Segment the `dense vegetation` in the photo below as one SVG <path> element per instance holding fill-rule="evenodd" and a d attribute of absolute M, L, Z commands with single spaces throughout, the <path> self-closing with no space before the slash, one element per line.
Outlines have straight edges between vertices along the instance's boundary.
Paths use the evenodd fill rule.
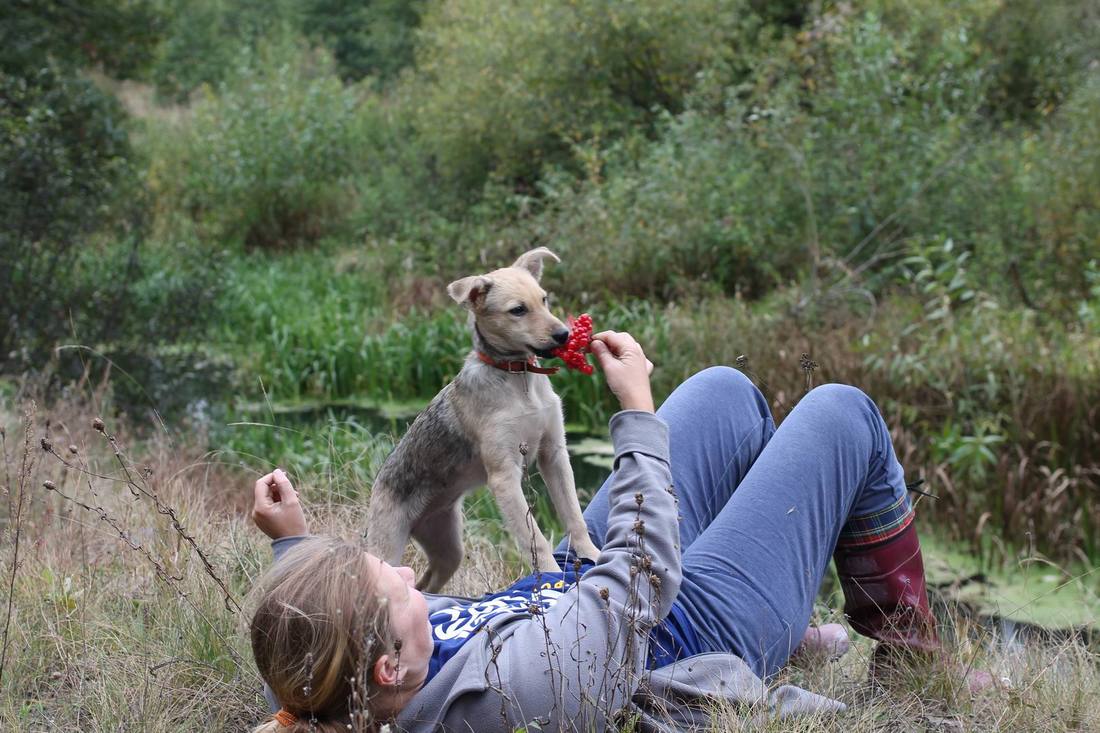
<path fill-rule="evenodd" d="M 357 533 L 365 489 L 404 423 L 355 416 L 407 415 L 457 373 L 469 341 L 463 315 L 444 294 L 451 279 L 503 265 L 530 246 L 546 245 L 563 257 L 545 276 L 558 313 L 591 312 L 597 328 L 630 329 L 647 348 L 659 399 L 691 372 L 716 362 L 737 365 L 759 384 L 781 418 L 814 383 L 850 381 L 874 395 L 890 423 L 909 478 L 925 477 L 921 525 L 977 553 L 985 570 L 1040 567 L 1095 598 L 1100 537 L 1100 8 L 1094 0 L 515 0 L 16 0 L 0 4 L 0 433 L 1 490 L 0 729 L 239 730 L 264 714 L 239 608 L 268 554 L 244 514 L 250 471 L 279 463 L 297 475 L 320 531 Z M 1096 655 L 1077 645 L 992 651 L 964 621 L 953 651 L 958 664 L 986 663 L 1016 675 L 1017 687 L 968 702 L 942 678 L 914 680 L 909 694 L 872 697 L 862 685 L 866 656 L 785 671 L 783 677 L 860 704 L 838 719 L 804 721 L 802 729 L 1086 730 L 1100 725 Z M 523 563 L 504 548 L 492 501 L 477 495 L 467 505 L 471 557 L 454 589 L 474 593 L 509 578 Z M 600 380 L 566 373 L 554 379 L 572 425 L 599 432 L 614 407 Z M 543 502 L 534 504 L 543 527 L 556 527 Z M 325 420 L 291 414 L 306 404 Z M 751 725 L 732 713 L 724 730 Z"/>
<path fill-rule="evenodd" d="M 200 405 L 229 420 L 245 401 L 422 400 L 458 370 L 467 339 L 461 316 L 442 294 L 450 278 L 502 264 L 532 245 L 547 245 L 564 258 L 547 276 L 560 312 L 588 310 L 602 326 L 635 330 L 653 355 L 661 392 L 701 365 L 735 361 L 758 380 L 782 415 L 811 381 L 846 380 L 868 388 L 896 426 L 911 474 L 923 473 L 939 498 L 929 509 L 953 534 L 981 543 L 984 532 L 1061 557 L 1100 556 L 1100 415 L 1100 14 L 1088 0 L 1010 0 L 810 2 L 580 2 L 455 0 L 262 2 L 251 0 L 98 0 L 92 3 L 16 3 L 3 10 L 0 141 L 0 284 L 4 291 L 0 356 L 6 373 L 49 372 L 61 380 L 114 364 L 117 405 L 130 410 Z M 599 427 L 612 406 L 596 382 L 571 375 L 560 381 L 570 422 Z M 214 431 L 212 448 L 295 451 L 267 437 L 259 444 Z M 804 351 L 819 367 L 800 367 Z"/>

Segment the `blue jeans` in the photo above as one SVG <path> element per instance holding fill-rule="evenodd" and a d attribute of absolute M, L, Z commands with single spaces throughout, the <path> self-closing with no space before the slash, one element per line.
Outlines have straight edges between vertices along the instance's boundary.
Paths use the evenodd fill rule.
<path fill-rule="evenodd" d="M 729 367 L 712 367 L 690 377 L 671 394 L 657 412 L 670 426 L 671 472 L 679 500 L 684 579 L 677 601 L 692 624 L 705 651 L 728 651 L 739 655 L 763 678 L 783 667 L 805 633 L 818 589 L 843 527 L 853 519 L 872 517 L 900 504 L 903 511 L 911 511 L 903 477 L 887 428 L 872 400 L 855 387 L 833 384 L 820 386 L 804 396 L 777 430 L 764 397 L 744 375 Z M 606 532 L 608 479 L 583 513 L 594 543 L 600 547 Z"/>

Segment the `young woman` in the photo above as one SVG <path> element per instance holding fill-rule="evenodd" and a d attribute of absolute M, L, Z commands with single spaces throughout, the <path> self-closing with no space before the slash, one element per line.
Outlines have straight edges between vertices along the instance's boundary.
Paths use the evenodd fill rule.
<path fill-rule="evenodd" d="M 926 595 L 914 514 L 886 426 L 873 402 L 856 388 L 825 384 L 804 397 L 777 430 L 762 394 L 737 370 L 715 366 L 689 378 L 654 412 L 645 354 L 628 333 L 603 332 L 593 338 L 593 353 L 623 409 L 609 421 L 615 453 L 613 472 L 585 510 L 586 524 L 601 554 L 596 564 L 578 562 L 565 546 L 559 548 L 562 573 L 534 573 L 500 592 L 476 599 L 420 594 L 408 568 L 388 566 L 351 541 L 305 537 L 309 533 L 297 493 L 279 469 L 256 482 L 254 520 L 273 541 L 277 563 L 262 581 L 250 633 L 256 662 L 280 711 L 257 731 L 370 729 L 387 722 L 405 731 L 605 730 L 630 723 L 645 731 L 706 721 L 705 698 L 765 707 L 772 713 L 843 709 L 840 703 L 790 686 L 770 689 L 762 682 L 784 665 L 806 633 L 813 603 L 831 555 L 835 558 L 853 628 L 880 641 L 875 657 L 879 674 L 888 655 L 925 656 L 939 647 Z"/>

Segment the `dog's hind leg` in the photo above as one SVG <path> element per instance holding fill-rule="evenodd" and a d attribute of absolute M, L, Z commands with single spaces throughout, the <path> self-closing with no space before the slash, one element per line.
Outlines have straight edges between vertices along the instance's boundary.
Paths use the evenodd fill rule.
<path fill-rule="evenodd" d="M 464 556 L 462 537 L 463 517 L 461 500 L 451 506 L 424 517 L 415 524 L 412 531 L 412 536 L 422 548 L 428 558 L 428 566 L 426 572 L 416 581 L 416 587 L 423 591 L 435 593 L 442 589 L 458 568 Z"/>
<path fill-rule="evenodd" d="M 571 547 L 578 556 L 593 560 L 597 559 L 599 551 L 591 539 L 580 508 L 575 486 L 575 481 L 567 450 L 563 442 L 547 440 L 540 448 L 538 455 L 538 466 L 558 516 L 565 527 L 570 540 Z"/>

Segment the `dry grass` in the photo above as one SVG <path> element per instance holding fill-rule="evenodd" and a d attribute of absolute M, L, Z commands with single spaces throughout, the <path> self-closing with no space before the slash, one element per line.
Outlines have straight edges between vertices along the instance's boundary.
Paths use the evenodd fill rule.
<path fill-rule="evenodd" d="M 158 431 L 142 439 L 130 433 L 125 422 L 110 420 L 100 432 L 93 425 L 100 393 L 83 398 L 62 398 L 22 419 L 23 394 L 0 406 L 3 439 L 0 566 L 5 596 L 0 608 L 11 606 L 6 658 L 0 671 L 0 730 L 25 731 L 72 729 L 87 731 L 241 731 L 266 716 L 244 629 L 248 591 L 269 560 L 268 544 L 246 519 L 251 479 L 242 469 L 222 466 L 181 438 Z M 997 645 L 970 641 L 963 628 L 952 651 L 960 664 L 975 662 L 1010 676 L 1016 684 L 973 699 L 954 690 L 945 674 L 933 672 L 907 681 L 900 693 L 874 694 L 864 684 L 870 642 L 862 641 L 841 661 L 809 660 L 788 668 L 782 678 L 850 703 L 849 711 L 837 717 L 780 722 L 754 719 L 743 710 L 717 714 L 716 730 L 950 730 L 1100 730 L 1100 676 L 1095 655 L 1073 643 L 999 650 Z M 470 556 L 451 589 L 472 594 L 503 586 L 522 568 L 486 541 L 471 537 Z M 304 497 L 317 533 L 358 535 L 363 508 L 326 499 L 321 488 L 304 485 Z"/>

